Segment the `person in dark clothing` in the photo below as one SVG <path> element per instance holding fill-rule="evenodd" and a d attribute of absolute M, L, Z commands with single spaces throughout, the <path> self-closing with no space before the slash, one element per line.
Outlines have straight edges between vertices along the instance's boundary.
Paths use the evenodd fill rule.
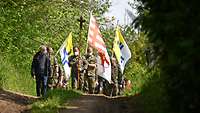
<path fill-rule="evenodd" d="M 71 71 L 72 83 L 72 87 L 73 89 L 77 89 L 78 87 L 78 74 L 79 74 L 78 70 L 79 72 L 78 67 L 79 54 L 79 50 L 78 47 L 74 47 L 73 49 L 74 53 L 75 54 L 69 57 L 69 66 L 71 67 Z"/>
<path fill-rule="evenodd" d="M 31 73 L 32 77 L 36 79 L 36 88 L 37 96 L 40 96 L 42 93 L 42 96 L 45 96 L 46 95 L 47 87 L 47 80 L 49 75 L 51 75 L 50 59 L 49 58 L 47 54 L 47 48 L 45 46 L 41 46 L 40 49 L 40 51 L 35 54 L 33 58 L 31 70 Z"/>
<path fill-rule="evenodd" d="M 54 68 L 53 70 L 54 66 L 54 62 L 53 61 L 55 56 L 53 55 L 54 53 L 53 49 L 49 46 L 47 48 L 47 53 L 50 60 L 51 73 L 52 74 L 48 76 L 48 82 L 47 80 L 48 85 L 47 86 L 48 90 L 51 89 L 52 91 L 53 87 L 53 72 Z"/>

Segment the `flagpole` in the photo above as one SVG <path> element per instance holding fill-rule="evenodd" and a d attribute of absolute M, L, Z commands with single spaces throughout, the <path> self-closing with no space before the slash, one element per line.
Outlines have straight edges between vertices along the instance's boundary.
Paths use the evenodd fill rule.
<path fill-rule="evenodd" d="M 90 25 L 90 20 L 92 13 L 92 0 L 90 0 L 89 3 L 89 8 L 87 9 L 89 9 L 88 13 L 89 17 L 89 23 Z M 87 52 L 88 44 L 88 40 L 87 38 L 87 43 L 85 51 L 85 55 Z M 88 25 L 88 27 L 89 27 L 89 26 Z M 89 34 L 88 33 L 88 35 L 89 35 Z"/>
<path fill-rule="evenodd" d="M 58 50 L 55 55 L 55 57 L 56 57 L 58 53 L 63 45 L 58 49 Z"/>
<path fill-rule="evenodd" d="M 79 37 L 80 39 L 78 43 L 79 48 L 78 46 L 79 51 L 78 60 L 78 69 L 80 68 L 80 50 L 81 46 L 82 34 L 82 30 L 83 24 L 85 21 L 82 16 L 82 5 L 83 1 L 81 0 L 80 1 L 80 19 L 78 20 L 80 23 L 80 28 Z M 79 88 L 79 86 L 80 78 L 79 80 L 80 76 L 80 70 L 78 70 L 78 77 L 77 85 Z"/>

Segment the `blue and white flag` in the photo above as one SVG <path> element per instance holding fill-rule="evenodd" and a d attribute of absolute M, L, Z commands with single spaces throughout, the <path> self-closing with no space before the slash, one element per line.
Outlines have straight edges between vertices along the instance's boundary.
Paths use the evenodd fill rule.
<path fill-rule="evenodd" d="M 116 56 L 118 62 L 120 66 L 121 72 L 123 73 L 125 66 L 125 65 L 130 58 L 131 58 L 131 54 L 130 50 L 123 37 L 120 31 L 119 27 L 117 27 L 115 39 L 113 47 L 113 50 Z"/>
<path fill-rule="evenodd" d="M 69 58 L 68 60 L 69 56 L 71 56 L 73 54 L 73 50 L 72 39 L 72 33 L 69 34 L 69 35 L 62 45 L 60 49 L 61 60 L 63 65 L 66 78 L 69 79 L 70 78 L 71 70 L 69 66 Z"/>

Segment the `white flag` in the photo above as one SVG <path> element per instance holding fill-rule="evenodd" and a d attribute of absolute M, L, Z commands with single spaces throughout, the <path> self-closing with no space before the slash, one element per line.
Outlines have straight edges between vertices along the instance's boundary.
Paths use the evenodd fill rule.
<path fill-rule="evenodd" d="M 96 59 L 97 61 L 97 68 L 96 73 L 97 75 L 102 77 L 108 81 L 110 84 L 111 82 L 111 65 L 109 60 L 109 64 L 105 62 L 107 61 L 101 59 L 103 58 L 99 55 L 98 54 Z M 108 55 L 107 57 L 109 57 Z"/>
<path fill-rule="evenodd" d="M 68 61 L 69 56 L 73 54 L 73 50 L 72 39 L 72 35 L 71 32 L 65 41 L 62 45 L 60 49 L 61 60 L 63 65 L 66 78 L 69 79 L 70 78 L 71 70 L 69 66 L 69 59 Z"/>
<path fill-rule="evenodd" d="M 88 42 L 91 47 L 95 48 L 98 52 L 100 61 L 98 60 L 96 61 L 101 63 L 98 63 L 97 72 L 98 75 L 104 78 L 109 82 L 111 82 L 111 65 L 110 58 L 107 51 L 106 46 L 104 42 L 101 34 L 97 23 L 95 17 L 91 15 L 90 20 L 88 35 Z"/>

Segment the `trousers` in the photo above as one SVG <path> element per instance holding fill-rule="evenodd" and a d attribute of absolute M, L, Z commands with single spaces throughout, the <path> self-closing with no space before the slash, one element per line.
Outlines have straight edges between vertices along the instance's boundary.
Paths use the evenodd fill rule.
<path fill-rule="evenodd" d="M 36 90 L 37 96 L 42 96 L 40 95 L 45 96 L 46 95 L 47 89 L 47 84 L 48 76 L 46 76 L 39 74 L 41 75 L 36 76 Z"/>

